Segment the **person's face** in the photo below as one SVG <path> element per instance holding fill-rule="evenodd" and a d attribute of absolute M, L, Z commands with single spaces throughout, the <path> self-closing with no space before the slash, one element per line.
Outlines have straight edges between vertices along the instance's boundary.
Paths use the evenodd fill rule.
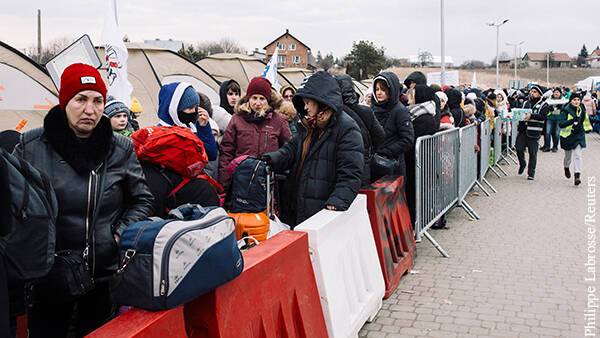
<path fill-rule="evenodd" d="M 529 94 L 530 98 L 535 99 L 537 99 L 541 97 L 540 93 L 536 90 L 531 90 Z"/>
<path fill-rule="evenodd" d="M 90 90 L 85 90 L 75 95 L 67 104 L 65 108 L 68 124 L 77 137 L 85 138 L 89 137 L 100 120 L 103 114 L 105 102 L 103 96 L 98 92 Z"/>
<path fill-rule="evenodd" d="M 575 98 L 571 100 L 571 104 L 576 107 L 579 107 L 581 103 L 581 99 L 579 98 Z"/>
<path fill-rule="evenodd" d="M 553 93 L 553 98 L 556 99 L 560 99 L 561 95 L 561 92 L 560 92 L 556 90 Z"/>
<path fill-rule="evenodd" d="M 227 93 L 227 99 L 230 106 L 235 106 L 240 96 L 240 93 L 232 90 L 230 88 Z"/>
<path fill-rule="evenodd" d="M 314 100 L 306 98 L 303 98 L 304 106 L 304 108 L 309 116 L 316 116 L 319 112 L 318 103 Z"/>
<path fill-rule="evenodd" d="M 384 102 L 388 100 L 389 98 L 389 89 L 384 85 L 380 82 L 375 83 L 375 95 L 377 99 L 378 102 Z"/>
<path fill-rule="evenodd" d="M 249 99 L 250 108 L 255 112 L 260 112 L 264 111 L 267 107 L 268 106 L 268 102 L 266 98 L 262 95 L 258 94 L 253 94 Z"/>
<path fill-rule="evenodd" d="M 290 89 L 286 89 L 283 94 L 283 98 L 285 101 L 292 102 L 293 95 L 294 95 L 292 90 Z"/>
<path fill-rule="evenodd" d="M 128 117 L 126 112 L 121 112 L 117 114 L 116 114 L 110 119 L 111 125 L 113 130 L 118 131 L 125 129 L 127 126 L 128 121 Z"/>
<path fill-rule="evenodd" d="M 366 104 L 370 106 L 372 101 L 372 95 L 374 94 L 368 93 L 370 94 L 366 94 L 364 98 Z"/>

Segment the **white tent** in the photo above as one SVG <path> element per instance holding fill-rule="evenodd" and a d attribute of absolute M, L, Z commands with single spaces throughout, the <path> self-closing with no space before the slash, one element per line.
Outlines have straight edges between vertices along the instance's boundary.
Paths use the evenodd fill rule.
<path fill-rule="evenodd" d="M 241 54 L 232 54 L 223 53 L 211 55 L 197 62 L 197 64 L 210 73 L 213 77 L 222 82 L 226 80 L 233 79 L 239 83 L 243 94 L 244 94 L 250 81 L 254 77 L 261 76 L 266 66 L 264 62 L 255 58 Z M 295 86 L 282 72 L 278 71 L 277 78 L 281 86 Z"/>
<path fill-rule="evenodd" d="M 41 126 L 46 113 L 50 108 L 58 103 L 57 91 L 45 69 L 19 51 L 0 41 L 0 130 L 14 129 L 21 120 L 27 120 L 26 124 L 22 131 L 24 131 Z"/>
<path fill-rule="evenodd" d="M 178 54 L 169 50 L 150 45 L 137 43 L 127 43 L 128 53 L 128 78 L 133 87 L 132 97 L 137 97 L 144 110 L 139 120 L 141 126 L 157 124 L 158 96 L 161 85 L 175 82 L 184 81 L 193 85 L 196 90 L 205 94 L 210 98 L 212 104 L 219 105 L 219 82 L 201 67 Z M 104 47 L 96 47 L 100 58 L 104 61 Z"/>
<path fill-rule="evenodd" d="M 600 83 L 600 76 L 591 76 L 587 78 L 576 83 L 576 88 L 584 90 L 588 90 L 592 89 L 592 85 L 596 91 L 597 89 L 599 87 Z"/>

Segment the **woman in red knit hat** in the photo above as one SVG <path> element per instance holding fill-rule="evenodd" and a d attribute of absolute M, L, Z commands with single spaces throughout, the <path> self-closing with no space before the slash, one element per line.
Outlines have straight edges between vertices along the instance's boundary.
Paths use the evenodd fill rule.
<path fill-rule="evenodd" d="M 250 82 L 245 96 L 236 103 L 234 114 L 224 134 L 221 144 L 221 151 L 219 159 L 219 181 L 224 186 L 228 186 L 230 178 L 226 168 L 238 156 L 246 155 L 259 157 L 265 153 L 277 150 L 291 138 L 291 134 L 287 120 L 280 114 L 274 111 L 281 105 L 281 97 L 271 89 L 271 84 L 267 79 L 260 77 L 255 77 Z"/>
<path fill-rule="evenodd" d="M 128 138 L 113 133 L 109 119 L 104 115 L 106 87 L 98 71 L 89 65 L 73 64 L 66 68 L 62 74 L 59 93 L 59 104 L 51 109 L 45 117 L 43 127 L 25 132 L 15 150 L 15 154 L 23 158 L 41 172 L 48 176 L 56 194 L 58 205 L 56 225 L 55 260 L 49 274 L 28 286 L 26 292 L 29 337 L 63 337 L 73 334 L 79 337 L 92 331 L 110 318 L 113 312 L 113 305 L 110 300 L 107 277 L 113 274 L 118 262 L 118 243 L 121 233 L 129 224 L 147 218 L 152 212 L 152 196 L 145 181 L 142 170 Z"/>

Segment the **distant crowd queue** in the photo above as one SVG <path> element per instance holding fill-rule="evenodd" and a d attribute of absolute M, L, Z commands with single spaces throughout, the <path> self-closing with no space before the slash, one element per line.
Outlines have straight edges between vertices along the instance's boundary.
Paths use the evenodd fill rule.
<path fill-rule="evenodd" d="M 276 91 L 267 79 L 258 77 L 251 80 L 245 93 L 234 79 L 221 84 L 219 105 L 213 104 L 205 94 L 196 91 L 192 85 L 182 82 L 166 84 L 159 90 L 158 125 L 141 128 L 138 121 L 142 108 L 138 100 L 124 103 L 108 95 L 102 77 L 94 67 L 74 63 L 62 73 L 58 104 L 47 113 L 42 127 L 20 135 L 12 130 L 1 133 L 2 148 L 28 163 L 47 177 L 56 194 L 58 208 L 55 251 L 83 251 L 84 263 L 89 265 L 96 282 L 88 293 L 66 298 L 58 290 L 64 289 L 61 278 L 46 278 L 34 283 L 8 285 L 12 314 L 25 304 L 30 337 L 83 336 L 115 316 L 116 306 L 110 299 L 109 279 L 119 264 L 118 249 L 121 235 L 128 225 L 152 216 L 165 217 L 170 210 L 187 203 L 205 206 L 227 206 L 228 194 L 233 190 L 232 177 L 242 158 L 257 158 L 276 173 L 274 213 L 292 228 L 323 209 L 345 211 L 360 190 L 385 175 L 406 176 L 406 196 L 412 217 L 415 211 L 415 143 L 418 137 L 482 122 L 500 116 L 506 121 L 512 118 L 514 108 L 531 109 L 519 118 L 516 146 L 520 175 L 527 169 L 527 178 L 534 181 L 539 138 L 543 138 L 542 151 L 558 151 L 559 144 L 564 151 L 564 175 L 570 179 L 572 167 L 575 186 L 581 183 L 582 149 L 586 147 L 586 133 L 599 128 L 597 94 L 572 91 L 568 88 L 545 88 L 535 85 L 519 90 L 490 89 L 429 85 L 423 72 L 413 72 L 402 82 L 394 72 L 381 72 L 374 79 L 371 91 L 362 97 L 355 91 L 352 77 L 319 71 L 306 78 L 299 88 L 284 87 Z M 155 135 L 166 135 L 158 146 L 148 141 Z M 509 123 L 503 122 L 501 127 L 504 142 L 509 132 Z M 2 215 L 8 207 L 0 204 Z"/>

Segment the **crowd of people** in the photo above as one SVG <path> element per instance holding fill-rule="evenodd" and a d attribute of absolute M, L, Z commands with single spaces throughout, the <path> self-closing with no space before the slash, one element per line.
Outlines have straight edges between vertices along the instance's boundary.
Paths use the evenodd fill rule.
<path fill-rule="evenodd" d="M 185 82 L 165 84 L 159 92 L 158 126 L 192 134 L 202 146 L 198 150 L 206 161 L 201 173 L 188 177 L 165 166 L 139 159 L 135 152 L 143 146 L 135 136 L 140 127 L 137 118 L 144 112 L 136 99 L 130 104 L 110 97 L 98 71 L 91 66 L 75 64 L 66 68 L 60 80 L 59 103 L 47 113 L 42 127 L 19 135 L 14 132 L 2 133 L 2 146 L 49 177 L 58 201 L 56 255 L 83 252 L 95 280 L 94 287 L 78 297 L 64 297 L 60 278 L 43 278 L 35 282 L 13 286 L 10 295 L 25 301 L 30 337 L 83 336 L 115 315 L 115 305 L 110 300 L 108 280 L 117 267 L 120 235 L 128 225 L 152 216 L 164 217 L 169 210 L 186 203 L 220 207 L 226 199 L 237 158 L 248 155 L 263 160 L 279 175 L 277 212 L 282 221 L 293 228 L 321 210 L 345 211 L 359 191 L 386 174 L 406 176 L 406 195 L 412 218 L 415 211 L 415 144 L 418 137 L 478 123 L 499 116 L 509 119 L 515 107 L 530 109 L 520 120 L 516 145 L 520 175 L 527 169 L 528 179 L 534 180 L 539 139 L 543 137 L 542 151 L 557 152 L 559 144 L 564 151 L 564 175 L 570 179 L 572 166 L 575 185 L 579 185 L 582 171 L 582 150 L 586 145 L 586 133 L 599 126 L 596 94 L 571 91 L 568 87 L 546 89 L 536 85 L 520 90 L 491 89 L 483 91 L 476 88 L 428 85 L 424 73 L 414 72 L 401 82 L 396 73 L 383 71 L 374 78 L 372 91 L 361 100 L 354 89 L 351 77 L 319 71 L 306 78 L 299 88 L 285 87 L 276 91 L 268 80 L 258 77 L 251 80 L 245 93 L 234 79 L 222 82 L 218 106 Z M 500 127 L 506 139 L 509 126 L 504 122 Z"/>

